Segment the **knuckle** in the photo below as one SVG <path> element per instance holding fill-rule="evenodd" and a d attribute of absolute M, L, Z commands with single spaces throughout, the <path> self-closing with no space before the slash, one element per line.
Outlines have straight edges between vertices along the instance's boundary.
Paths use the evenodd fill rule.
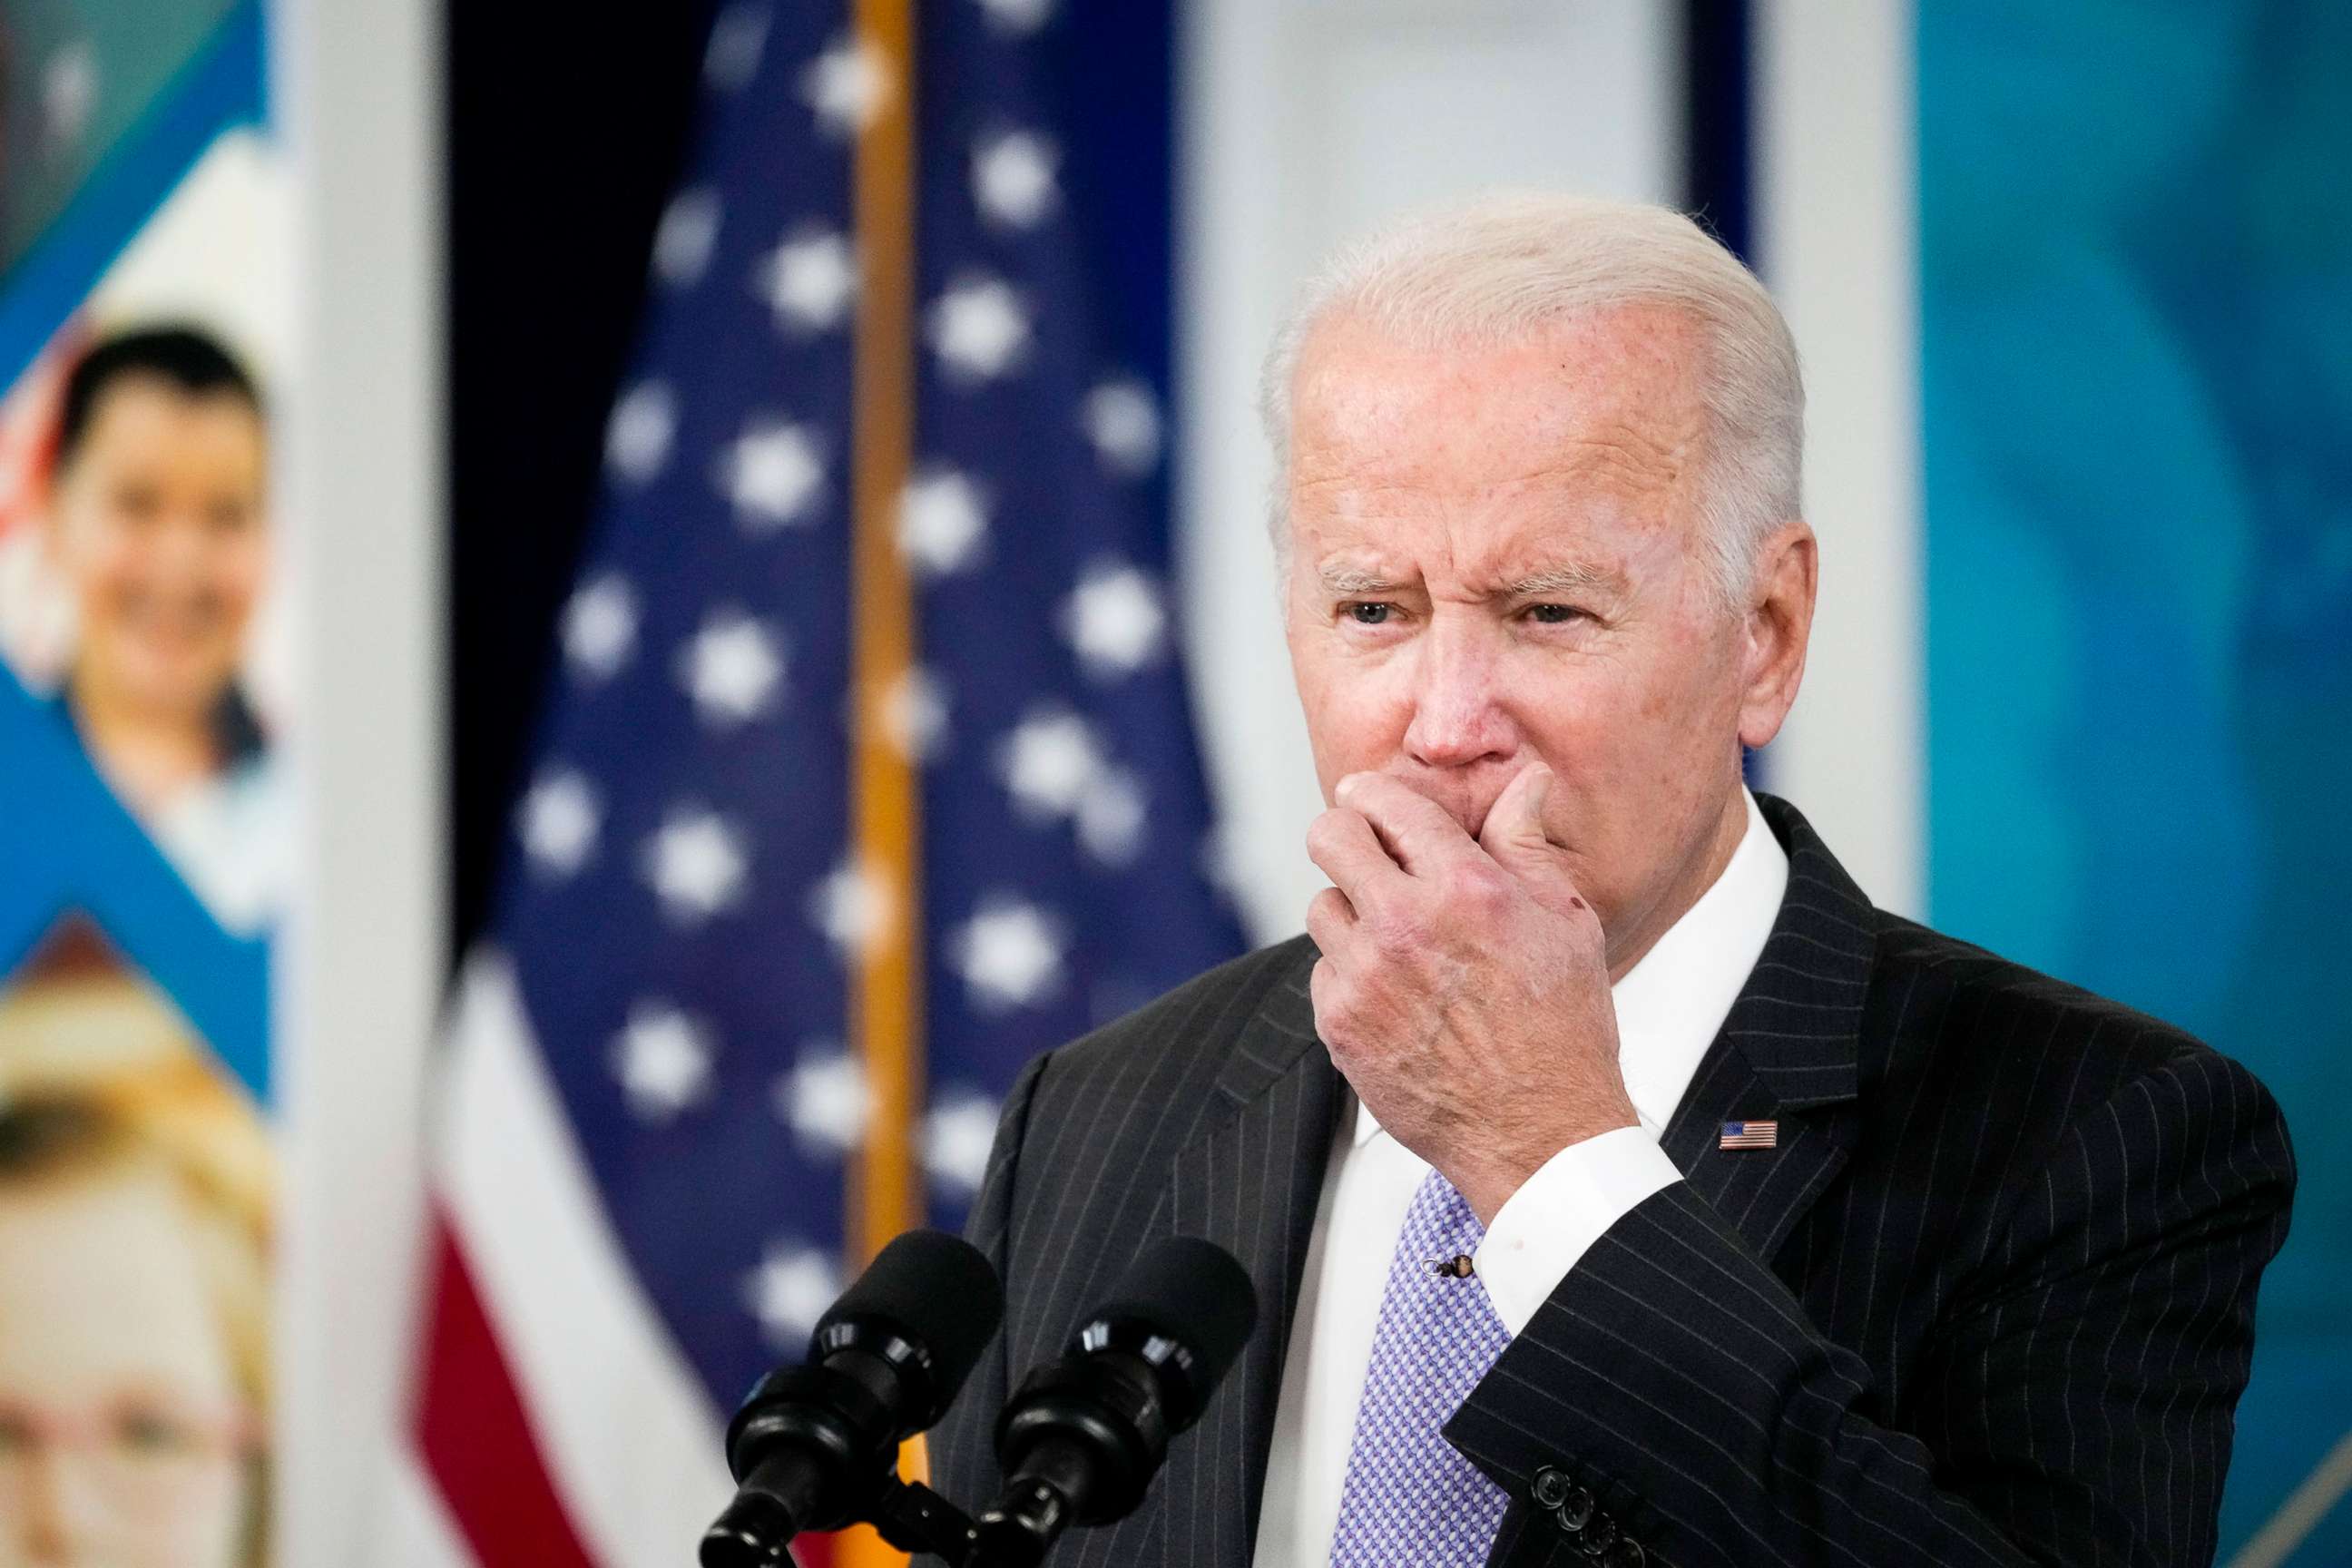
<path fill-rule="evenodd" d="M 1477 911 L 1498 910 L 1508 903 L 1513 889 L 1508 874 L 1489 861 L 1465 859 L 1450 868 L 1444 880 L 1447 898 Z"/>

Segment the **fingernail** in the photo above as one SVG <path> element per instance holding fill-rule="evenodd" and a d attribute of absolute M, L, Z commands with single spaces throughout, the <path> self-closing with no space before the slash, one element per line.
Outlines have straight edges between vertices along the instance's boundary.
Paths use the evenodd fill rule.
<path fill-rule="evenodd" d="M 1356 788 L 1360 775 L 1350 773 L 1340 778 L 1334 786 L 1334 798 L 1344 803 Z"/>

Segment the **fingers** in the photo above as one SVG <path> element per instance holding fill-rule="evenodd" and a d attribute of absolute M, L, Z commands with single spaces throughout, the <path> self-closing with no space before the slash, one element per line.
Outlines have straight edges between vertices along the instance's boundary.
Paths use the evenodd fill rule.
<path fill-rule="evenodd" d="M 1482 849 L 1545 907 L 1570 918 L 1586 918 L 1590 910 L 1577 889 L 1567 852 L 1546 835 L 1543 814 L 1554 778 L 1549 767 L 1530 763 L 1511 780 L 1488 812 L 1479 840 Z"/>
<path fill-rule="evenodd" d="M 1333 1016 L 1339 979 L 1337 971 L 1329 958 L 1319 958 L 1310 970 L 1309 982 L 1310 997 L 1318 1033 L 1328 1048 L 1335 1044 L 1328 1037 L 1329 1033 L 1338 1031 L 1330 1029 L 1328 1022 Z"/>
<path fill-rule="evenodd" d="M 1320 952 L 1330 958 L 1339 959 L 1349 944 L 1358 920 L 1353 907 L 1343 893 L 1333 888 L 1321 890 L 1310 902 L 1307 917 L 1307 930 Z"/>
<path fill-rule="evenodd" d="M 1409 874 L 1421 876 L 1461 857 L 1472 848 L 1472 841 L 1457 821 L 1442 806 L 1397 779 L 1378 773 L 1350 774 L 1339 782 L 1334 794 L 1340 805 L 1360 814 L 1371 826 L 1390 856 Z"/>
<path fill-rule="evenodd" d="M 1547 855 L 1553 847 L 1545 835 L 1542 814 L 1552 783 L 1551 770 L 1540 763 L 1530 763 L 1514 776 L 1489 809 L 1479 836 L 1479 846 L 1499 863 L 1515 868 L 1531 854 Z"/>
<path fill-rule="evenodd" d="M 1339 808 L 1323 813 L 1309 826 L 1307 841 L 1310 858 L 1357 910 L 1397 889 L 1405 877 L 1389 855 L 1367 819 L 1355 810 Z"/>

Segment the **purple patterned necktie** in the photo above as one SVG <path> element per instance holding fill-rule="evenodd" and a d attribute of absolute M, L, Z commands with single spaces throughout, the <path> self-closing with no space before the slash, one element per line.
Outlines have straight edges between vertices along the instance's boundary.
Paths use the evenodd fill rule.
<path fill-rule="evenodd" d="M 1485 1231 L 1467 1203 L 1434 1169 L 1413 1197 L 1391 1263 L 1351 1446 L 1329 1562 L 1334 1568 L 1473 1568 L 1486 1561 L 1507 1508 L 1507 1495 L 1442 1437 L 1441 1430 L 1510 1341 L 1479 1279 L 1438 1273 L 1435 1263 L 1475 1253 Z"/>

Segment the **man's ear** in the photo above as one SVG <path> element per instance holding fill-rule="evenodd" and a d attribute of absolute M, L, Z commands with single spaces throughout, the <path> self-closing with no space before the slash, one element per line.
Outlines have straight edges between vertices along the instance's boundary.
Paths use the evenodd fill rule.
<path fill-rule="evenodd" d="M 1769 535 L 1759 551 L 1746 608 L 1743 639 L 1742 695 L 1739 731 L 1741 743 L 1750 749 L 1765 746 L 1777 733 L 1794 701 L 1803 673 L 1817 590 L 1817 542 L 1811 529 L 1801 520 L 1791 520 Z"/>

